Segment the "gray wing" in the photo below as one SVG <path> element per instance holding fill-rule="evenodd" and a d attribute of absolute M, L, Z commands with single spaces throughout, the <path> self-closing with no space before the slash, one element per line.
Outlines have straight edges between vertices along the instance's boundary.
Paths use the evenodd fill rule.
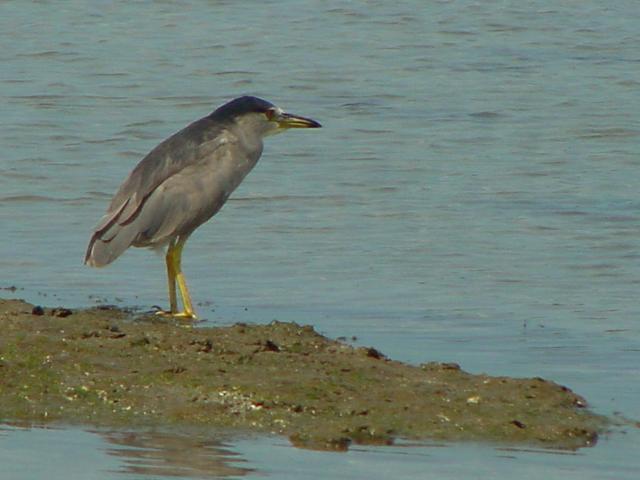
<path fill-rule="evenodd" d="M 139 163 L 122 185 L 114 197 L 107 212 L 94 230 L 85 257 L 85 263 L 94 266 L 102 266 L 112 262 L 130 246 L 160 246 L 176 235 L 187 235 L 217 212 L 225 202 L 229 195 L 256 163 L 262 149 L 245 149 L 232 134 L 211 123 L 210 119 L 205 117 L 182 130 L 160 144 Z"/>

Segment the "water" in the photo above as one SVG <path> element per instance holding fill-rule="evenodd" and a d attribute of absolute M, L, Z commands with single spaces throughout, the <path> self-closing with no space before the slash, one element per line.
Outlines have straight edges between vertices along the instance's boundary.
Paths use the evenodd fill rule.
<path fill-rule="evenodd" d="M 244 93 L 259 95 L 291 111 L 320 120 L 323 130 L 298 131 L 267 139 L 264 157 L 217 217 L 194 233 L 185 250 L 184 267 L 200 314 L 212 324 L 295 319 L 331 336 L 354 336 L 402 361 L 457 361 L 470 372 L 551 378 L 586 396 L 598 413 L 640 418 L 639 231 L 640 104 L 638 11 L 636 2 L 583 2 L 320 2 L 5 2 L 0 5 L 0 96 L 0 228 L 0 288 L 18 287 L 3 294 L 46 305 L 87 306 L 104 301 L 145 308 L 166 303 L 163 260 L 145 250 L 130 251 L 108 269 L 92 270 L 81 263 L 88 236 L 123 177 L 160 140 L 229 99 Z M 299 451 L 280 438 L 223 439 L 202 455 L 240 475 L 282 478 L 437 478 L 637 478 L 639 430 L 627 427 L 602 439 L 596 448 L 567 455 L 523 451 L 507 452 L 488 446 L 462 445 L 355 449 L 346 455 Z M 147 478 L 155 473 L 128 471 L 126 457 L 108 454 L 114 442 L 105 435 L 81 430 L 28 430 L 10 427 L 0 435 L 0 455 L 14 463 L 0 478 L 35 478 L 44 470 L 50 478 Z M 180 471 L 190 479 L 201 476 L 197 469 Z M 72 453 L 76 466 L 62 460 Z"/>

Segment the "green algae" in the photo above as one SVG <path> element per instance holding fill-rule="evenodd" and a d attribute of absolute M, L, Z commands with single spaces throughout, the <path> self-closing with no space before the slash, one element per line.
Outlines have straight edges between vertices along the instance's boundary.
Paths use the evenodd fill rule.
<path fill-rule="evenodd" d="M 483 441 L 571 449 L 593 445 L 607 422 L 587 409 L 585 400 L 567 388 L 540 378 L 519 379 L 468 374 L 454 364 L 426 363 L 418 367 L 391 360 L 373 348 L 358 348 L 324 337 L 309 326 L 278 322 L 262 325 L 238 324 L 230 327 L 204 328 L 151 316 L 136 316 L 116 308 L 79 310 L 39 309 L 20 300 L 0 300 L 0 421 L 61 422 L 113 427 L 186 427 L 239 430 L 287 435 L 295 446 L 344 451 L 351 443 L 385 445 L 397 438 L 457 441 Z"/>

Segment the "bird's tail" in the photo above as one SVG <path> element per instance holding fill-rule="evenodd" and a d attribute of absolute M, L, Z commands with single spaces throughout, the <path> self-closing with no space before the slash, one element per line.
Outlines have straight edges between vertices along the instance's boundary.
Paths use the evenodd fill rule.
<path fill-rule="evenodd" d="M 99 237 L 97 233 L 94 233 L 88 246 L 85 256 L 84 263 L 92 267 L 102 267 L 111 263 L 123 253 L 130 244 L 124 244 L 121 242 L 114 242 L 115 238 L 110 241 L 105 241 Z"/>
<path fill-rule="evenodd" d="M 128 248 L 132 245 L 138 232 L 133 223 L 120 224 L 118 221 L 124 207 L 124 205 L 116 211 L 107 213 L 95 229 L 91 237 L 84 259 L 84 263 L 93 267 L 102 267 L 111 263 L 116 259 Z"/>

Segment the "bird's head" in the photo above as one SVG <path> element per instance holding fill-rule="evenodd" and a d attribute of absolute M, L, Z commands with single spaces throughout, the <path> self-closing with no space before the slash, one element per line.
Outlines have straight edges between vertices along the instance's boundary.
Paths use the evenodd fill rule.
<path fill-rule="evenodd" d="M 243 127 L 248 128 L 264 137 L 265 136 L 276 134 L 292 128 L 320 128 L 321 124 L 311 119 L 285 112 L 280 108 L 271 103 L 259 98 L 250 96 L 244 96 L 235 99 L 217 109 L 212 115 L 220 120 L 231 120 Z"/>

